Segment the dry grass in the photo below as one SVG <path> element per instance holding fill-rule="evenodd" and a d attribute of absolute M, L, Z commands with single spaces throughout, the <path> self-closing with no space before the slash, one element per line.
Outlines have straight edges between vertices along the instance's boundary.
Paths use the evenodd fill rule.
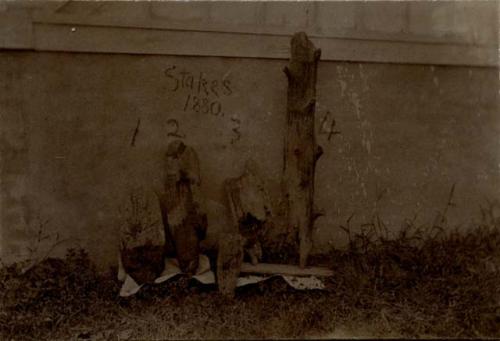
<path fill-rule="evenodd" d="M 382 222 L 375 217 L 374 222 L 366 225 L 362 233 L 352 234 L 348 250 L 334 250 L 314 261 L 328 265 L 335 270 L 335 276 L 327 280 L 327 291 L 293 291 L 279 278 L 237 289 L 236 299 L 229 301 L 220 296 L 214 286 L 202 286 L 183 277 L 162 285 L 146 287 L 130 299 L 117 298 L 119 287 L 112 271 L 106 275 L 96 273 L 84 252 L 71 251 L 65 260 L 47 259 L 24 274 L 20 274 L 19 265 L 2 269 L 1 288 L 0 334 L 1 339 L 67 339 L 71 338 L 124 339 L 246 339 L 318 337 L 322 335 L 333 337 L 500 337 L 500 223 L 485 209 L 483 216 L 484 223 L 466 232 L 450 231 L 442 226 L 416 227 L 410 221 L 397 237 L 388 238 Z M 343 228 L 350 233 L 348 223 Z"/>

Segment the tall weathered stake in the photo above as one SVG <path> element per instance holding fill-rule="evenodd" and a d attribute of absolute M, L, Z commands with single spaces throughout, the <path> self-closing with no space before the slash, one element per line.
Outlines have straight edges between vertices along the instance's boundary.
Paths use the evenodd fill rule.
<path fill-rule="evenodd" d="M 286 207 L 286 219 L 289 236 L 295 239 L 298 231 L 299 240 L 300 266 L 304 268 L 307 264 L 307 259 L 312 247 L 312 230 L 315 218 L 313 199 L 314 199 L 314 179 L 316 162 L 322 153 L 322 149 L 316 144 L 315 135 L 315 114 L 316 92 L 317 68 L 321 53 L 321 49 L 316 49 L 305 33 L 301 32 L 295 34 L 291 40 L 291 56 L 289 66 L 284 68 L 288 81 L 287 106 L 287 123 L 285 137 L 283 188 Z"/>

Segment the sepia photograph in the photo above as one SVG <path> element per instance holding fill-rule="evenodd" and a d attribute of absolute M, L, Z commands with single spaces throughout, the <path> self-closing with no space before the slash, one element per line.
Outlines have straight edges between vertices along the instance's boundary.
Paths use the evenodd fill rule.
<path fill-rule="evenodd" d="M 0 340 L 191 340 L 328 339 L 500 339 L 500 113 L 499 32 L 500 0 L 317 1 L 129 0 L 0 0 Z"/>

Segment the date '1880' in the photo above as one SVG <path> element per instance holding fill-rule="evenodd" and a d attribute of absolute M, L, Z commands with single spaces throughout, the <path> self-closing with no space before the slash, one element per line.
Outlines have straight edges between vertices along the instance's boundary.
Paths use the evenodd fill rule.
<path fill-rule="evenodd" d="M 181 69 L 179 70 L 175 65 L 171 65 L 163 71 L 168 80 L 168 89 L 172 92 L 177 92 L 180 90 L 188 91 L 184 101 L 183 110 L 206 114 L 211 114 L 215 116 L 224 116 L 221 100 L 221 98 L 229 96 L 233 93 L 229 79 L 213 79 L 208 77 L 204 72 L 194 73 Z"/>

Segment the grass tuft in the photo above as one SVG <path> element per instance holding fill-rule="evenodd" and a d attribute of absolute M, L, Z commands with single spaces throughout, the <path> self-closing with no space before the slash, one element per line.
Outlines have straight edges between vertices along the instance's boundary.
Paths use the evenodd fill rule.
<path fill-rule="evenodd" d="M 313 263 L 328 265 L 336 275 L 325 280 L 327 289 L 323 291 L 295 291 L 279 278 L 237 289 L 235 300 L 229 300 L 219 295 L 214 285 L 203 286 L 182 276 L 160 285 L 147 285 L 136 295 L 127 299 L 117 297 L 120 285 L 115 279 L 115 272 L 98 274 L 83 250 L 70 250 L 65 259 L 48 258 L 23 273 L 21 263 L 0 269 L 0 338 L 33 339 L 99 338 L 182 339 L 227 339 L 298 338 L 326 336 L 332 337 L 500 337 L 500 221 L 494 217 L 491 210 L 482 209 L 483 223 L 468 231 L 450 230 L 442 217 L 429 226 L 416 226 L 412 220 L 394 237 L 389 237 L 385 226 L 377 215 L 357 233 L 352 233 L 348 222 L 342 228 L 349 236 L 349 246 L 343 250 L 333 249 L 327 254 L 312 259 Z M 268 252 L 268 259 L 287 259 L 286 248 L 274 254 Z"/>

